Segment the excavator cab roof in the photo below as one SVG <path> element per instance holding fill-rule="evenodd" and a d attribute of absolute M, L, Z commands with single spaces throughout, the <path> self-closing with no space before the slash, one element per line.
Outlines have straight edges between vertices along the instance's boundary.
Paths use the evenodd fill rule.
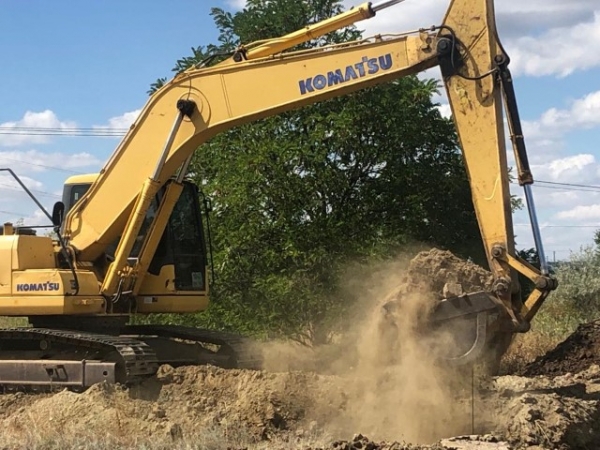
<path fill-rule="evenodd" d="M 82 174 L 74 175 L 70 177 L 65 181 L 65 185 L 85 184 L 89 183 L 90 184 L 94 182 L 97 179 L 98 175 L 97 173 L 92 173 L 90 174 Z"/>

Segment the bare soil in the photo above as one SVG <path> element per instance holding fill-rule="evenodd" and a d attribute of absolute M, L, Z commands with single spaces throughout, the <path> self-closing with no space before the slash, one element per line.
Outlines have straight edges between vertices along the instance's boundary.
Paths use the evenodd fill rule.
<path fill-rule="evenodd" d="M 377 323 L 379 311 L 364 319 L 366 325 L 357 336 L 351 360 L 346 359 L 346 350 L 328 360 L 329 365 L 316 364 L 320 356 L 297 347 L 280 345 L 272 371 L 226 370 L 210 366 L 177 368 L 163 365 L 155 377 L 136 387 L 126 388 L 101 384 L 79 394 L 67 391 L 45 394 L 12 393 L 0 395 L 0 448 L 13 449 L 95 448 L 196 449 L 234 450 L 249 449 L 341 449 L 398 450 L 402 449 L 461 450 L 555 449 L 566 450 L 597 448 L 600 436 L 600 323 L 594 323 L 581 327 L 567 340 L 517 374 L 479 380 L 476 373 L 457 373 L 436 365 L 427 359 L 427 348 L 435 343 L 410 340 L 415 308 L 398 317 L 403 339 L 410 341 L 402 349 L 403 358 L 386 368 L 380 367 L 375 350 L 386 343 L 373 341 L 372 324 Z M 488 288 L 492 280 L 488 272 L 447 252 L 434 250 L 418 254 L 407 267 L 403 277 L 386 287 L 382 302 L 415 294 L 439 298 L 447 283 L 458 284 L 466 292 Z M 293 365 L 312 368 L 308 370 L 289 370 Z"/>
<path fill-rule="evenodd" d="M 410 262 L 408 270 L 408 279 L 412 285 L 424 285 L 428 291 L 434 293 L 440 299 L 444 297 L 444 287 L 448 284 L 459 284 L 464 293 L 474 292 L 491 289 L 493 282 L 492 273 L 469 261 L 459 258 L 450 252 L 438 249 L 433 249 L 418 253 Z"/>
<path fill-rule="evenodd" d="M 345 440 L 335 440 L 351 434 L 342 425 L 362 405 L 351 402 L 340 387 L 345 383 L 337 377 L 300 373 L 271 373 L 202 367 L 173 369 L 166 366 L 156 378 L 135 389 L 98 385 L 81 394 L 66 391 L 45 395 L 8 394 L 0 397 L 0 444 L 4 448 L 49 448 L 40 443 L 61 442 L 66 435 L 75 442 L 88 442 L 93 435 L 126 448 L 161 444 L 161 448 L 188 448 L 193 442 L 198 448 L 353 449 L 532 449 L 578 449 L 593 448 L 600 438 L 600 368 L 596 365 L 578 374 L 552 378 L 540 376 L 533 378 L 510 376 L 497 378 L 485 389 L 478 389 L 473 399 L 475 412 L 473 436 L 442 440 L 412 446 L 402 441 L 402 429 L 396 430 L 399 440 L 375 441 L 361 435 Z M 472 419 L 467 408 L 456 408 L 467 424 Z M 470 434 L 467 426 L 462 434 Z M 470 406 L 470 398 L 464 405 Z"/>
<path fill-rule="evenodd" d="M 563 375 L 569 373 L 577 373 L 587 369 L 594 364 L 600 364 L 600 321 L 594 321 L 589 323 L 580 325 L 575 332 L 553 349 L 526 366 L 520 373 L 525 376 L 532 376 L 541 375 L 554 376 Z"/>

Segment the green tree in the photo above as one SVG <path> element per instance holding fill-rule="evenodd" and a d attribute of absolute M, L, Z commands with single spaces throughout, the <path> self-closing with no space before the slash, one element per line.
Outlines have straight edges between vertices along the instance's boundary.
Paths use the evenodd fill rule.
<path fill-rule="evenodd" d="M 213 200 L 212 228 L 217 279 L 212 292 L 213 302 L 209 312 L 193 319 L 204 325 L 274 335 L 291 335 L 310 342 L 321 342 L 327 338 L 326 330 L 350 307 L 352 299 L 339 293 L 339 277 L 346 263 L 392 257 L 407 242 L 415 241 L 449 249 L 481 260 L 482 248 L 466 176 L 452 122 L 442 117 L 431 98 L 439 87 L 433 79 L 423 81 L 411 76 L 223 132 L 197 150 L 191 169 L 196 181 Z M 177 73 L 209 56 L 233 50 L 237 45 L 288 33 L 342 11 L 340 0 L 278 1 L 250 0 L 245 10 L 232 14 L 217 8 L 211 11 L 220 35 L 218 45 L 196 48 L 192 56 L 179 60 L 173 70 Z M 360 32 L 352 27 L 308 43 L 304 47 L 360 38 Z"/>

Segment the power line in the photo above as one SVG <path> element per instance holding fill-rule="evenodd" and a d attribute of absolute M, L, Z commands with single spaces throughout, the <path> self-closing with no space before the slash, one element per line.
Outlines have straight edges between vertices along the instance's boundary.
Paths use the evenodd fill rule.
<path fill-rule="evenodd" d="M 598 225 L 540 225 L 540 228 L 596 228 L 600 229 L 600 224 Z M 514 226 L 525 227 L 529 227 L 532 225 L 530 224 L 514 224 Z"/>
<path fill-rule="evenodd" d="M 569 191 L 592 192 L 596 192 L 600 191 L 600 186 L 581 184 L 551 182 L 540 180 L 536 180 L 533 185 L 539 188 L 550 189 L 555 189 L 561 191 Z M 514 185 L 518 185 L 518 182 L 510 182 Z"/>
<path fill-rule="evenodd" d="M 0 151 L 0 160 L 4 159 L 17 162 L 21 164 L 29 165 L 34 166 L 65 172 L 75 174 L 80 174 L 83 172 L 80 172 L 68 169 L 43 164 L 20 160 L 16 158 L 12 158 L 4 156 Z"/>
<path fill-rule="evenodd" d="M 129 128 L 109 127 L 100 127 L 102 126 L 94 127 L 36 127 L 14 126 L 0 126 L 0 130 L 37 131 L 86 131 L 109 130 L 113 130 L 117 131 L 126 132 Z"/>
<path fill-rule="evenodd" d="M 5 214 L 16 216 L 25 217 L 26 217 L 30 214 L 27 214 L 11 211 L 0 210 L 0 213 Z"/>
<path fill-rule="evenodd" d="M 34 189 L 30 189 L 30 191 L 37 194 L 42 196 L 46 196 L 54 198 L 61 198 L 61 195 L 50 193 L 51 192 L 42 191 Z M 17 191 L 24 192 L 22 189 L 16 186 L 4 183 L 0 183 L 0 186 L 6 189 Z"/>
<path fill-rule="evenodd" d="M 583 184 L 569 183 L 565 183 L 548 181 L 538 180 L 537 183 L 538 183 L 561 186 L 574 187 L 587 188 L 591 188 L 600 190 L 600 186 L 596 185 Z"/>
<path fill-rule="evenodd" d="M 117 137 L 124 136 L 128 130 L 127 128 L 113 128 L 91 127 L 33 127 L 11 126 L 0 126 L 0 135 L 44 136 L 68 136 Z"/>
<path fill-rule="evenodd" d="M 588 188 L 569 187 L 565 187 L 553 185 L 538 185 L 537 188 L 549 189 L 558 191 L 559 192 L 571 192 L 575 191 L 580 192 L 600 192 L 600 189 Z"/>
<path fill-rule="evenodd" d="M 16 131 L 0 130 L 0 135 L 42 136 L 56 136 L 79 137 L 121 137 L 126 134 L 123 132 L 115 132 L 108 130 L 104 131 L 76 132 L 49 131 L 31 132 L 24 132 Z"/>

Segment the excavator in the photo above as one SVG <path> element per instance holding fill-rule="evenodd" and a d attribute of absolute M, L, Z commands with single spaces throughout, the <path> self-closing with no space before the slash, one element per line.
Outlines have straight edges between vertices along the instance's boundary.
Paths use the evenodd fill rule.
<path fill-rule="evenodd" d="M 473 203 L 494 284 L 492 290 L 451 296 L 438 302 L 429 315 L 432 324 L 470 323 L 472 331 L 459 352 L 446 358 L 455 365 L 471 364 L 489 354 L 501 356 L 514 334 L 527 332 L 534 316 L 557 283 L 551 275 L 544 254 L 532 193 L 533 177 L 529 166 L 507 54 L 498 39 L 493 0 L 452 0 L 441 25 L 298 51 L 300 44 L 373 17 L 403 0 L 387 0 L 376 3 L 368 2 L 288 35 L 240 46 L 230 54 L 206 60 L 182 72 L 151 95 L 139 115 L 99 173 L 71 177 L 65 184 L 62 198 L 49 213 L 11 169 L 1 169 L 13 176 L 53 223 L 54 236 L 39 236 L 30 228 L 4 224 L 0 241 L 0 316 L 28 317 L 29 326 L 0 329 L 0 384 L 4 387 L 84 389 L 99 382 L 133 384 L 154 375 L 161 364 L 182 365 L 207 364 L 240 368 L 259 368 L 261 361 L 250 340 L 235 334 L 184 326 L 134 324 L 132 318 L 153 313 L 192 313 L 206 310 L 209 303 L 209 256 L 205 226 L 205 210 L 198 187 L 186 177 L 194 150 L 219 133 L 253 121 L 434 68 L 440 68 L 469 181 Z M 505 112 L 520 184 L 523 188 L 541 268 L 537 269 L 516 255 L 512 219 L 504 122 Z M 534 283 L 534 290 L 524 299 L 518 280 L 519 273 Z"/>

